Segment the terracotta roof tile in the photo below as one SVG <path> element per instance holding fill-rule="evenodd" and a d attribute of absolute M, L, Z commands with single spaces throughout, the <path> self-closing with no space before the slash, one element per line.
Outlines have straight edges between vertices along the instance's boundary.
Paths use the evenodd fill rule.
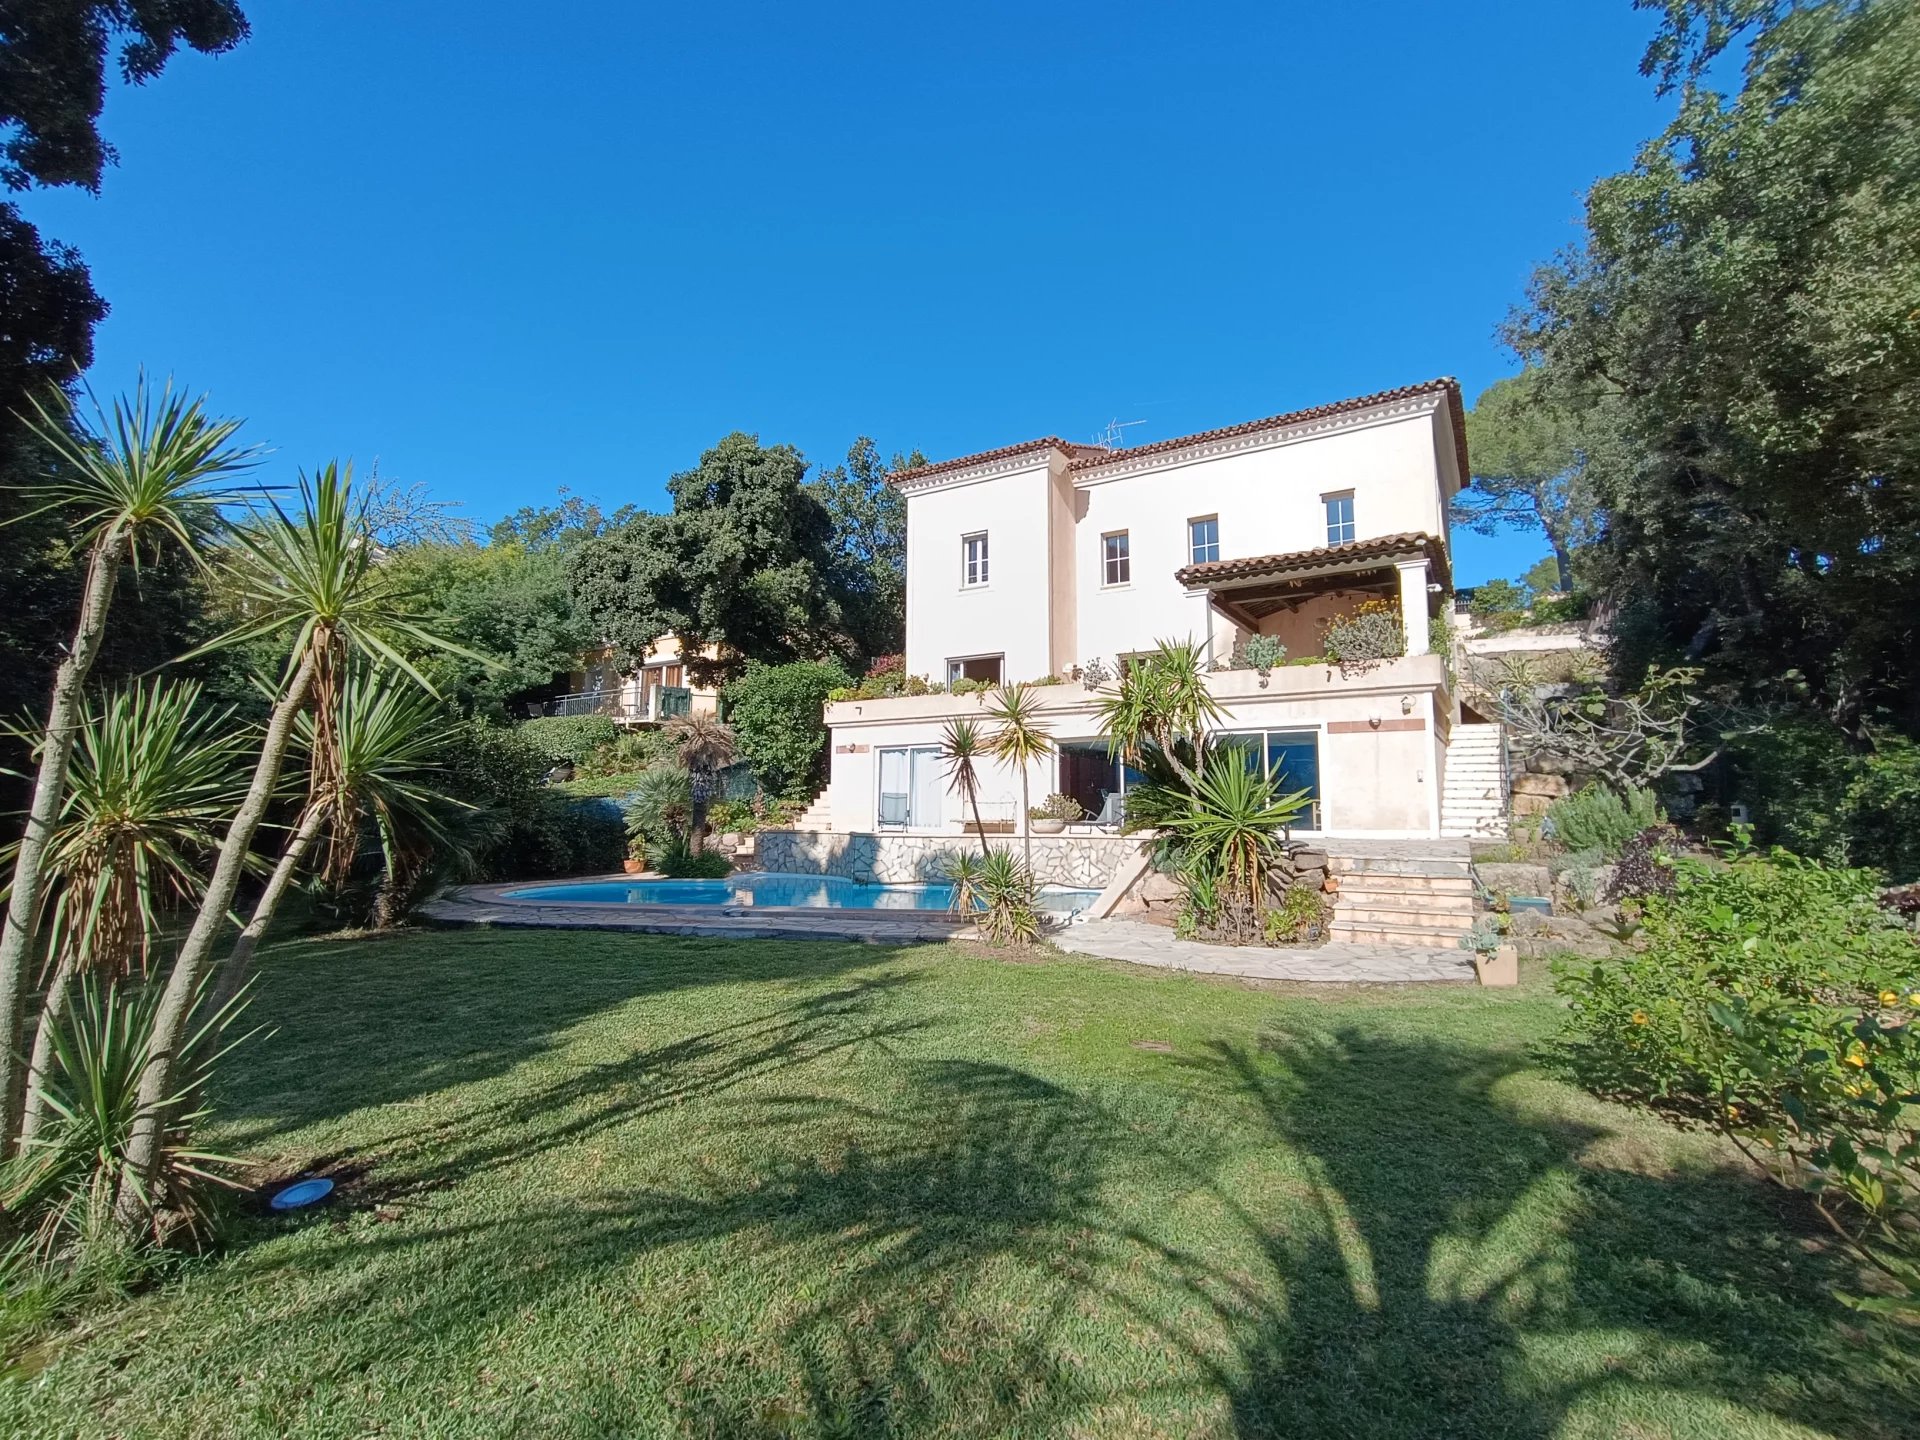
<path fill-rule="evenodd" d="M 1076 460 L 1069 468 L 1082 470 L 1204 442 L 1260 432 L 1264 430 L 1330 416 L 1434 392 L 1443 392 L 1448 398 L 1462 483 L 1469 479 L 1464 433 L 1464 419 L 1459 383 L 1450 376 L 1261 419 Z"/>
<path fill-rule="evenodd" d="M 1073 445 L 1057 437 L 1048 436 L 1018 444 L 890 473 L 887 481 L 897 485 L 917 482 L 930 476 L 952 470 L 1014 457 L 1024 453 L 1056 448 L 1071 456 L 1089 447 Z"/>
<path fill-rule="evenodd" d="M 1067 442 L 1054 435 L 890 474 L 889 481 L 896 485 L 913 485 L 934 475 L 1046 449 L 1058 449 L 1069 456 L 1072 470 L 1081 470 L 1213 440 L 1231 437 L 1348 412 L 1428 393 L 1443 392 L 1448 398 L 1461 481 L 1464 485 L 1470 477 L 1465 439 L 1463 406 L 1458 382 L 1449 376 L 1330 403 L 1288 413 L 1121 450 L 1097 445 Z"/>
<path fill-rule="evenodd" d="M 1422 552 L 1437 566 L 1443 584 L 1448 576 L 1447 556 L 1439 541 L 1423 532 L 1406 532 L 1296 552 L 1204 562 L 1176 570 L 1174 579 L 1186 589 L 1199 589 L 1231 581 L 1283 576 L 1331 564 L 1393 557 Z"/>

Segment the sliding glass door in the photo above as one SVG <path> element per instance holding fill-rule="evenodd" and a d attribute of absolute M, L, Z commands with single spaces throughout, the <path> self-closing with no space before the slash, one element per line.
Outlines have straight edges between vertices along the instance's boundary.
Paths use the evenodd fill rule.
<path fill-rule="evenodd" d="M 879 749 L 879 824 L 890 827 L 935 828 L 943 824 L 942 798 L 946 790 L 946 781 L 939 750 L 934 747 L 901 747 Z"/>

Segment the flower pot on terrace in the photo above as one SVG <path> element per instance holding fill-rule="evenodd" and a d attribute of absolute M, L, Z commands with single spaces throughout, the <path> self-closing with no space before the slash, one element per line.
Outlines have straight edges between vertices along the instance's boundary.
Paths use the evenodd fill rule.
<path fill-rule="evenodd" d="M 623 860 L 623 869 L 626 874 L 633 875 L 644 873 L 646 869 L 646 862 L 640 859 L 628 858 Z"/>
<path fill-rule="evenodd" d="M 1064 832 L 1066 823 L 1063 819 L 1055 818 L 1035 819 L 1030 822 L 1031 833 L 1038 835 L 1055 835 Z"/>

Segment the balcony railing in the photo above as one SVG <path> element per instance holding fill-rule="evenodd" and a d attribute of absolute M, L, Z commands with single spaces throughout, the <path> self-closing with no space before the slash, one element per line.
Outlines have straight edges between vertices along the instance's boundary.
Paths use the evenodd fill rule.
<path fill-rule="evenodd" d="M 622 723 L 642 723 L 652 720 L 663 720 L 690 713 L 692 691 L 687 687 L 654 686 L 638 701 L 628 688 L 575 692 L 528 705 L 530 716 L 573 716 L 604 715 Z"/>

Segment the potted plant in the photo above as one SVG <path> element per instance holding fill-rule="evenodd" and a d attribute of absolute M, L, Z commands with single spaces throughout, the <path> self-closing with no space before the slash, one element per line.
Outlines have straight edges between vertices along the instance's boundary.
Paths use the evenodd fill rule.
<path fill-rule="evenodd" d="M 1481 985 L 1491 987 L 1514 986 L 1518 984 L 1518 946 L 1504 941 L 1503 916 L 1482 914 L 1475 919 L 1469 934 L 1461 937 L 1459 944 L 1472 952 L 1477 979 Z"/>
<path fill-rule="evenodd" d="M 623 861 L 623 869 L 626 874 L 633 875 L 644 873 L 647 868 L 646 840 L 636 835 L 629 840 L 626 856 Z"/>
<path fill-rule="evenodd" d="M 1061 833 L 1067 824 L 1082 819 L 1086 813 L 1083 808 L 1073 797 L 1056 793 L 1047 796 L 1041 804 L 1029 810 L 1031 833 L 1049 835 Z"/>

